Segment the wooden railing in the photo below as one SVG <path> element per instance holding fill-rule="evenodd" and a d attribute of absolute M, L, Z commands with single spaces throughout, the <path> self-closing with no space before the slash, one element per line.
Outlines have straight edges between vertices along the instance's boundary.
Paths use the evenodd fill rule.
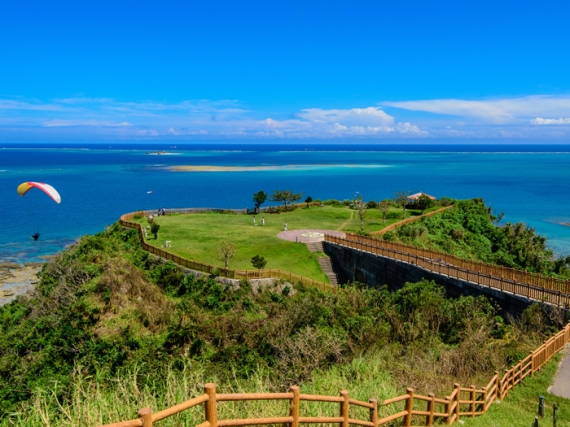
<path fill-rule="evenodd" d="M 146 241 L 144 231 L 141 224 L 129 220 L 138 215 L 148 216 L 155 213 L 155 211 L 139 211 L 141 212 L 130 213 L 122 215 L 119 221 L 122 226 L 137 229 L 144 249 L 149 252 L 164 258 L 189 269 L 204 272 L 211 274 L 217 272 L 221 275 L 229 278 L 240 279 L 261 279 L 265 278 L 280 279 L 286 280 L 293 283 L 302 283 L 303 285 L 315 287 L 323 291 L 336 293 L 337 289 L 335 286 L 299 275 L 278 269 L 240 270 L 226 269 L 188 259 L 174 254 L 168 251 L 164 248 L 159 248 L 151 245 Z M 216 211 L 215 209 L 193 208 L 186 209 L 167 209 L 166 213 L 200 213 Z M 227 209 L 219 211 L 229 211 Z"/>
<path fill-rule="evenodd" d="M 473 417 L 485 414 L 494 401 L 504 399 L 513 388 L 538 370 L 570 341 L 570 323 L 560 331 L 515 365 L 505 371 L 502 377 L 497 370 L 485 387 L 478 388 L 473 385 L 467 388 L 455 383 L 452 393 L 444 398 L 437 398 L 432 392 L 426 396 L 415 393 L 412 388 L 408 388 L 405 394 L 378 402 L 374 397 L 367 402 L 351 399 L 348 391 L 344 390 L 337 396 L 303 394 L 297 386 L 291 387 L 288 393 L 249 393 L 223 394 L 217 393 L 215 384 L 206 384 L 202 395 L 161 411 L 153 413 L 150 408 L 143 408 L 138 411 L 139 418 L 106 425 L 102 427 L 152 427 L 153 423 L 200 405 L 204 406 L 204 421 L 194 427 L 220 427 L 281 424 L 288 427 L 298 427 L 300 423 L 307 424 L 323 424 L 338 423 L 340 427 L 352 425 L 371 427 L 381 426 L 400 419 L 404 427 L 417 426 L 432 427 L 438 419 L 449 425 L 457 421 L 463 416 Z M 275 400 L 288 402 L 288 413 L 281 416 L 264 418 L 218 419 L 218 402 L 227 402 L 232 401 L 245 402 L 254 400 Z M 335 403 L 339 405 L 337 416 L 309 416 L 303 411 L 305 402 Z M 355 413 L 358 408 L 368 409 L 369 417 L 364 417 Z"/>
<path fill-rule="evenodd" d="M 222 213 L 245 214 L 251 213 L 254 208 L 245 208 L 241 209 L 229 208 L 165 208 L 166 214 L 189 214 L 212 213 Z M 322 202 L 311 202 L 307 203 L 288 204 L 288 209 L 303 208 L 307 206 L 321 206 Z M 141 214 L 145 216 L 157 214 L 157 210 L 141 210 L 136 212 L 126 214 L 122 216 L 131 218 L 136 215 Z M 283 205 L 278 206 L 273 206 L 261 207 L 259 210 L 259 214 L 277 209 L 283 209 Z"/>
<path fill-rule="evenodd" d="M 472 282 L 486 287 L 490 287 L 540 301 L 544 301 L 562 307 L 570 306 L 570 288 L 568 280 L 563 280 L 515 269 L 463 260 L 452 255 L 372 238 L 356 235 L 347 234 L 345 239 L 325 234 L 325 241 L 345 246 L 413 264 L 430 271 L 440 274 Z"/>
<path fill-rule="evenodd" d="M 418 216 L 410 217 L 394 223 L 389 225 L 385 227 L 380 230 L 369 233 L 374 236 L 379 236 L 384 234 L 387 232 L 392 231 L 398 227 L 403 225 L 422 220 L 422 219 L 430 217 L 443 212 L 455 206 L 453 204 Z"/>

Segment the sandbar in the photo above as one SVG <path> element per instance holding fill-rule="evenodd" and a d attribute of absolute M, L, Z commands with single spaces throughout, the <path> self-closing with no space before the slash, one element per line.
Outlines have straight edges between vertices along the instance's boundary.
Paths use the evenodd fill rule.
<path fill-rule="evenodd" d="M 169 166 L 168 169 L 175 172 L 241 172 L 264 171 L 287 170 L 306 170 L 313 169 L 336 168 L 381 168 L 390 167 L 387 165 L 370 165 L 348 164 L 309 164 L 305 165 L 274 165 L 252 166 L 225 166 L 203 165 L 181 165 Z"/>

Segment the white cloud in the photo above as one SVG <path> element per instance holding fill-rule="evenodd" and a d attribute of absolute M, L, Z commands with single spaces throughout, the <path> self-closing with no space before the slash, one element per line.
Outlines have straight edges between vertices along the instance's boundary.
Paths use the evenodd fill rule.
<path fill-rule="evenodd" d="M 282 121 L 280 127 L 290 128 L 294 126 L 296 131 L 304 130 L 299 136 L 313 137 L 326 136 L 340 137 L 345 136 L 396 136 L 400 135 L 420 137 L 427 136 L 427 132 L 408 122 L 404 123 L 400 122 L 394 125 L 395 119 L 376 106 L 367 108 L 335 109 L 326 110 L 317 108 L 305 109 L 294 115 L 302 120 L 292 120 Z"/>
<path fill-rule="evenodd" d="M 85 135 L 105 135 L 123 138 L 134 137 L 156 137 L 177 138 L 206 136 L 245 136 L 303 138 L 327 138 L 368 136 L 373 137 L 423 137 L 429 134 L 411 122 L 397 122 L 394 117 L 378 107 L 335 109 L 307 108 L 291 114 L 292 118 L 284 119 L 272 117 L 261 118 L 263 112 L 254 112 L 241 108 L 239 101 L 229 100 L 212 101 L 204 100 L 190 100 L 174 103 L 149 101 L 141 102 L 126 102 L 105 98 L 91 98 L 78 96 L 47 101 L 0 100 L 0 132 L 8 126 L 19 126 L 32 132 L 45 128 L 59 129 L 61 134 L 75 135 L 73 128 L 89 128 Z"/>
<path fill-rule="evenodd" d="M 538 117 L 536 118 L 531 120 L 530 123 L 534 125 L 570 125 L 570 118 L 548 119 Z"/>
<path fill-rule="evenodd" d="M 328 123 L 330 124 L 341 123 L 347 126 L 370 126 L 374 127 L 385 126 L 391 126 L 394 122 L 394 118 L 378 108 L 374 107 L 367 107 L 369 108 L 337 109 L 325 110 L 317 108 L 305 109 L 295 116 L 314 122 Z"/>
<path fill-rule="evenodd" d="M 439 114 L 475 118 L 492 123 L 514 123 L 534 117 L 570 116 L 570 96 L 533 95 L 525 97 L 481 100 L 443 99 L 394 102 L 383 102 L 379 105 L 414 111 L 422 111 Z"/>

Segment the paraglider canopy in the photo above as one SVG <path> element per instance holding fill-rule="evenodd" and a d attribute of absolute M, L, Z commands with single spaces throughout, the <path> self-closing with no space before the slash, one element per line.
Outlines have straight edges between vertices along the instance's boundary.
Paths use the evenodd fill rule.
<path fill-rule="evenodd" d="M 57 203 L 59 204 L 61 201 L 61 197 L 57 191 L 50 185 L 45 183 L 33 182 L 24 182 L 18 186 L 17 191 L 19 195 L 23 197 L 27 192 L 33 188 L 37 188 L 43 191 Z"/>

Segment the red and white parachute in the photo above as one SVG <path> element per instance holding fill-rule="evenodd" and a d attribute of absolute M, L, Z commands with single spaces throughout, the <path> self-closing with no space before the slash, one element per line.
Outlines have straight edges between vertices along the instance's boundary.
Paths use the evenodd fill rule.
<path fill-rule="evenodd" d="M 61 201 L 61 197 L 55 188 L 50 185 L 45 183 L 33 182 L 24 182 L 18 186 L 17 191 L 19 195 L 23 197 L 25 194 L 33 188 L 39 189 L 46 193 L 55 202 L 59 204 Z"/>

